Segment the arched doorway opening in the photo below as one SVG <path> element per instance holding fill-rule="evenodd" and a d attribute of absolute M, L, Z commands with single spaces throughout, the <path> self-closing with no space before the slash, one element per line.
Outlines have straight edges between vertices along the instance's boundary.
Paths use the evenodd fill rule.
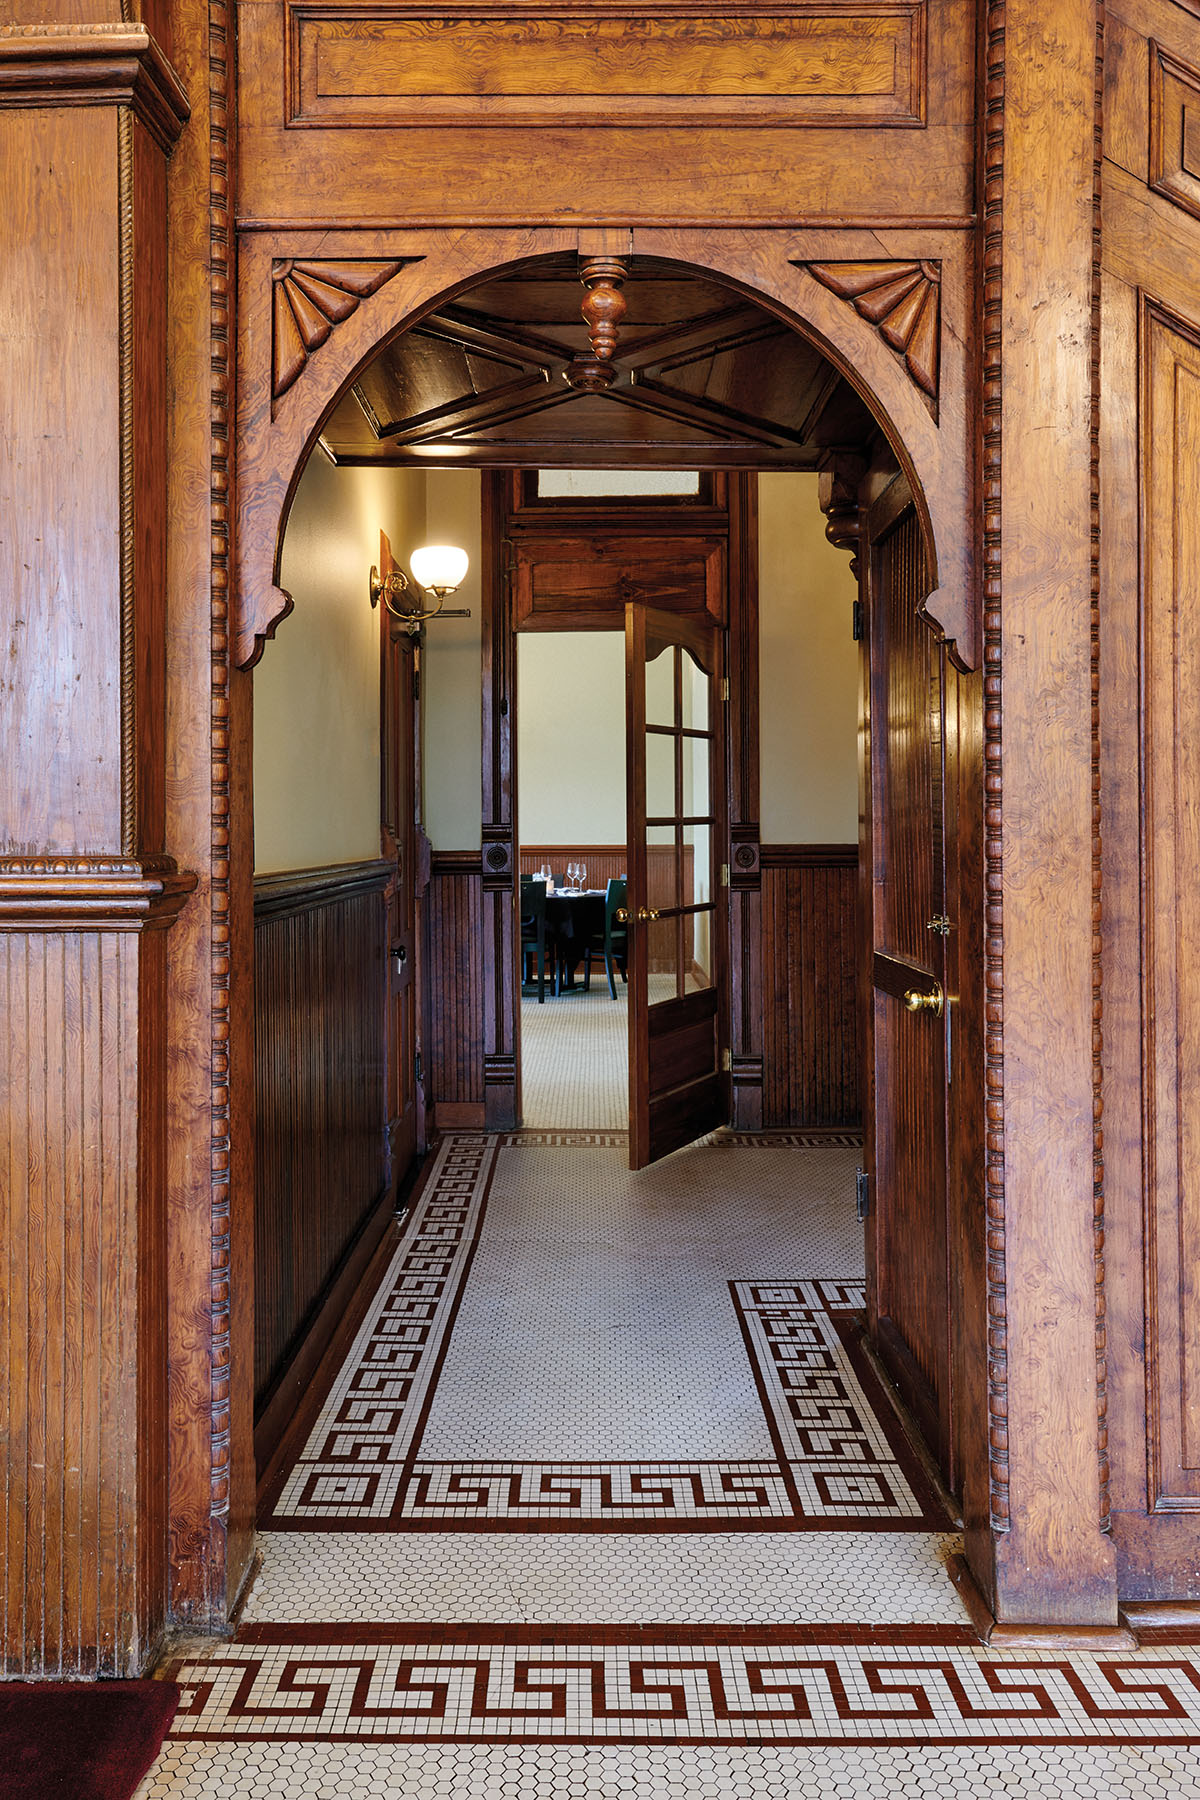
<path fill-rule="evenodd" d="M 972 1443 L 952 1398 L 975 1379 L 968 1349 L 979 1333 L 971 1313 L 980 1274 L 968 1211 L 975 1137 L 968 1119 L 979 1000 L 963 987 L 960 959 L 982 909 L 976 833 L 978 678 L 955 668 L 972 660 L 964 457 L 952 479 L 928 389 L 929 371 L 893 326 L 890 341 L 854 302 L 865 295 L 886 322 L 900 308 L 916 319 L 941 299 L 925 266 L 804 265 L 801 281 L 838 329 L 828 339 L 808 320 L 803 338 L 779 326 L 785 307 L 740 279 L 638 252 L 620 262 L 624 293 L 668 280 L 729 295 L 716 337 L 696 336 L 697 320 L 720 315 L 711 302 L 680 321 L 661 358 L 675 371 L 710 364 L 701 393 L 674 386 L 645 356 L 626 387 L 572 389 L 569 373 L 584 352 L 550 320 L 508 320 L 488 338 L 476 296 L 578 282 L 575 247 L 550 262 L 511 264 L 432 290 L 423 303 L 398 310 L 338 379 L 338 364 L 302 407 L 288 401 L 332 337 L 305 309 L 353 303 L 340 330 L 379 305 L 406 273 L 401 258 L 379 259 L 369 272 L 294 258 L 274 273 L 273 431 L 253 424 L 244 449 L 265 478 L 253 491 L 254 530 L 243 542 L 243 645 L 258 652 L 291 603 L 277 588 L 288 518 L 304 465 L 319 438 L 332 461 L 388 461 L 412 468 L 476 462 L 492 470 L 491 533 L 484 555 L 485 697 L 479 939 L 483 1098 L 479 1122 L 500 1129 L 517 1125 L 517 942 L 513 905 L 520 853 L 510 792 L 516 712 L 512 670 L 512 596 L 502 557 L 523 502 L 517 471 L 541 466 L 689 462 L 731 477 L 754 467 L 823 469 L 830 537 L 860 556 L 863 614 L 860 1017 L 864 1023 L 870 1314 L 874 1339 L 952 1484 L 961 1491 L 986 1463 L 986 1445 Z M 740 881 L 731 884 L 737 937 L 748 960 L 760 864 L 756 818 L 724 819 Z M 771 342 L 789 362 L 773 415 L 737 402 L 751 352 L 760 368 Z M 503 373 L 471 378 L 472 400 L 439 389 L 431 342 L 477 368 L 490 359 Z M 545 369 L 557 346 L 563 366 L 544 379 L 553 407 L 532 406 L 526 361 Z M 554 419 L 551 447 L 503 434 L 535 413 Z M 308 322 L 313 348 L 289 359 L 279 346 Z M 614 400 L 634 434 L 601 436 Z M 646 429 L 646 418 L 669 419 L 676 436 L 664 440 Z M 644 353 L 654 320 L 640 320 L 630 341 Z M 308 423 L 300 457 L 289 466 L 286 445 Z M 919 612 L 955 631 L 937 643 Z M 389 392 L 402 403 L 388 422 L 377 401 Z M 859 366 L 878 372 L 890 410 Z M 727 637 L 737 629 L 728 605 L 717 623 Z M 719 420 L 725 443 L 700 448 Z M 728 384 L 714 402 L 712 370 Z M 762 320 L 757 339 L 746 323 L 747 311 Z M 680 454 L 684 412 L 692 440 Z"/>

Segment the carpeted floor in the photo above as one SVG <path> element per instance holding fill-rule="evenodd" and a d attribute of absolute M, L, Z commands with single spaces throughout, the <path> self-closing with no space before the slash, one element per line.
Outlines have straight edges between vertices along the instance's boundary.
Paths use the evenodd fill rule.
<path fill-rule="evenodd" d="M 159 1750 L 179 1700 L 179 1687 L 164 1681 L 105 1681 L 93 1682 L 0 1682 L 0 1792 L 6 1800 L 130 1800 Z"/>
<path fill-rule="evenodd" d="M 611 999 L 602 970 L 593 973 L 592 988 L 587 994 L 580 988 L 539 1004 L 536 998 L 523 997 L 521 1014 L 523 1122 L 529 1128 L 626 1130 L 628 1123 L 628 1036 L 627 989 L 618 979 L 616 1000 Z"/>

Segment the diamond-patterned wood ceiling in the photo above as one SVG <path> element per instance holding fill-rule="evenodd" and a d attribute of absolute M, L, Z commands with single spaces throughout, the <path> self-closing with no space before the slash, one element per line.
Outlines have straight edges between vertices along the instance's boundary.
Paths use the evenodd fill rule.
<path fill-rule="evenodd" d="M 477 288 L 431 315 L 381 351 L 334 410 L 321 439 L 337 463 L 574 464 L 597 466 L 629 460 L 658 465 L 818 467 L 831 449 L 864 445 L 875 426 L 859 398 L 815 348 L 760 307 L 723 287 L 647 262 L 634 262 L 623 290 L 628 305 L 614 358 L 615 380 L 604 392 L 581 391 L 567 383 L 567 368 L 589 350 L 577 261 L 573 256 Z"/>

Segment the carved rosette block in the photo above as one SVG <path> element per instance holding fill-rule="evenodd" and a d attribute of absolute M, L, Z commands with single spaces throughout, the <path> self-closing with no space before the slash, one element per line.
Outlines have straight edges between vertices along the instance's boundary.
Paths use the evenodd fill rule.
<path fill-rule="evenodd" d="M 810 263 L 806 266 L 815 279 L 837 296 L 853 305 L 860 317 L 869 322 L 904 363 L 910 378 L 935 407 L 938 398 L 940 342 L 940 264 L 927 261 L 871 261 L 867 262 Z"/>
<path fill-rule="evenodd" d="M 514 858 L 511 828 L 507 826 L 495 827 L 484 827 L 481 861 L 484 891 L 496 891 L 512 889 L 514 880 Z"/>
<path fill-rule="evenodd" d="M 731 827 L 731 850 L 730 855 L 731 887 L 757 889 L 761 884 L 761 866 L 759 832 L 757 824 L 744 824 Z"/>
<path fill-rule="evenodd" d="M 334 328 L 355 312 L 362 300 L 377 292 L 401 270 L 405 261 L 308 261 L 282 260 L 273 264 L 272 395 L 275 402 L 296 382 L 311 356 L 329 338 Z"/>

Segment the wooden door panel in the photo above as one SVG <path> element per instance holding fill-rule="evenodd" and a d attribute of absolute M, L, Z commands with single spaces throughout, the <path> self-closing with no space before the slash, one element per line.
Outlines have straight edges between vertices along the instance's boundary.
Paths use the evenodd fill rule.
<path fill-rule="evenodd" d="M 931 632 L 917 614 L 926 586 L 920 526 L 912 508 L 900 519 L 887 543 L 887 648 L 877 682 L 884 702 L 877 741 L 886 755 L 885 804 L 876 841 L 880 857 L 876 939 L 879 948 L 927 967 L 931 941 L 926 922 L 942 909 L 934 904 L 934 870 L 940 847 L 940 797 L 936 818 L 930 814 L 935 781 L 940 792 L 940 731 L 931 729 L 938 715 L 931 702 L 938 679 L 937 647 Z M 921 855 L 911 853 L 921 843 Z"/>
<path fill-rule="evenodd" d="M 626 680 L 629 985 L 630 1167 L 641 1168 L 715 1128 L 729 1118 L 729 1082 L 721 1064 L 728 1033 L 724 967 L 725 928 L 712 852 L 726 841 L 723 711 L 719 703 L 720 638 L 712 623 L 632 603 L 626 607 Z M 647 746 L 657 744 L 674 779 L 654 783 L 654 814 L 648 814 Z M 699 754 L 706 769 L 702 817 L 693 815 L 694 789 L 685 772 Z M 707 873 L 687 838 L 699 826 L 709 845 Z M 647 668 L 654 663 L 660 685 L 648 721 Z M 693 959 L 702 932 L 707 943 L 706 969 Z"/>
<path fill-rule="evenodd" d="M 626 602 L 634 598 L 652 602 L 657 609 L 709 616 L 720 624 L 725 618 L 725 542 L 721 538 L 608 535 L 599 530 L 582 537 L 532 535 L 515 545 L 513 570 L 515 626 L 522 630 L 624 630 Z"/>
<path fill-rule="evenodd" d="M 869 515 L 869 632 L 870 786 L 872 863 L 870 888 L 871 1082 L 875 1102 L 869 1151 L 872 1178 L 871 1319 L 880 1352 L 948 1477 L 953 1482 L 947 1205 L 947 1066 L 950 1021 L 945 1011 L 946 921 L 945 764 L 946 745 L 945 654 L 918 612 L 928 588 L 921 529 L 906 488 L 893 484 Z"/>
<path fill-rule="evenodd" d="M 422 845 L 418 822 L 417 701 L 419 644 L 381 602 L 380 770 L 383 854 L 395 861 L 396 873 L 388 893 L 388 1110 L 389 1184 L 393 1192 L 408 1171 L 417 1152 L 424 1124 L 416 1074 L 419 1037 L 417 904 Z M 380 574 L 385 580 L 397 567 L 387 535 L 380 531 Z"/>
<path fill-rule="evenodd" d="M 1151 1085 L 1148 1125 L 1149 1212 L 1147 1341 L 1151 1504 L 1171 1508 L 1200 1502 L 1200 983 L 1200 888 L 1200 728 L 1195 701 L 1200 675 L 1200 488 L 1200 328 L 1150 305 L 1143 320 L 1144 566 L 1144 750 L 1147 769 L 1145 959 L 1148 1007 L 1147 1069 Z"/>

